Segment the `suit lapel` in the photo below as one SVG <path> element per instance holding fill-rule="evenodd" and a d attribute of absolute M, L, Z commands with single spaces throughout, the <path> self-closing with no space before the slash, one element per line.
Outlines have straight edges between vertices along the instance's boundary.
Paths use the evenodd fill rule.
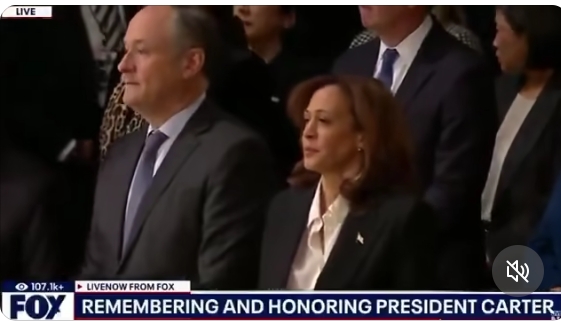
<path fill-rule="evenodd" d="M 550 123 L 551 117 L 558 108 L 561 100 L 561 91 L 559 91 L 559 85 L 561 85 L 561 73 L 552 77 L 537 99 L 514 139 L 507 154 L 502 170 L 496 196 L 496 201 L 516 174 L 517 169 L 528 155 L 537 142 L 545 128 Z"/>
<path fill-rule="evenodd" d="M 378 219 L 376 210 L 367 210 L 363 212 L 351 212 L 346 218 L 336 242 L 328 259 L 316 283 L 315 290 L 323 290 L 347 288 L 350 281 L 358 270 L 361 263 L 368 254 L 371 253 L 372 243 L 379 240 L 380 219 Z"/>
<path fill-rule="evenodd" d="M 128 137 L 122 145 L 122 151 L 118 153 L 113 152 L 112 155 L 116 155 L 120 158 L 114 166 L 108 166 L 109 170 L 106 174 L 110 180 L 110 184 L 102 190 L 103 192 L 102 196 L 107 199 L 103 202 L 113 203 L 114 209 L 111 211 L 115 214 L 106 218 L 105 224 L 110 226 L 106 229 L 113 233 L 108 239 L 114 239 L 113 247 L 114 251 L 112 254 L 116 261 L 119 259 L 122 239 L 122 231 L 130 184 L 136 168 L 137 162 L 143 147 L 144 140 L 146 133 L 146 129 L 142 128 Z"/>
<path fill-rule="evenodd" d="M 198 140 L 197 136 L 209 128 L 213 117 L 213 108 L 206 100 L 185 126 L 180 134 L 173 144 L 155 175 L 151 186 L 149 187 L 140 204 L 137 215 L 131 228 L 130 238 L 129 242 L 125 246 L 124 254 L 121 259 L 120 266 L 124 263 L 134 245 L 137 240 L 143 226 L 152 209 L 186 159 L 188 158 L 198 145 Z"/>
<path fill-rule="evenodd" d="M 278 256 L 274 258 L 277 263 L 278 268 L 276 268 L 277 274 L 275 278 L 276 288 L 285 288 L 287 284 L 289 274 L 299 245 L 307 224 L 309 214 L 309 210 L 312 202 L 315 191 L 315 186 L 309 189 L 296 191 L 291 201 L 293 204 L 292 209 L 286 211 L 286 217 L 280 225 L 277 231 L 279 235 L 278 239 L 284 239 L 284 243 L 278 245 Z"/>
<path fill-rule="evenodd" d="M 422 44 L 395 95 L 405 109 L 411 107 L 409 104 L 422 87 L 430 78 L 434 72 L 434 69 L 441 55 L 441 46 L 439 42 L 441 39 L 442 33 L 446 33 L 439 24 L 435 22 Z"/>

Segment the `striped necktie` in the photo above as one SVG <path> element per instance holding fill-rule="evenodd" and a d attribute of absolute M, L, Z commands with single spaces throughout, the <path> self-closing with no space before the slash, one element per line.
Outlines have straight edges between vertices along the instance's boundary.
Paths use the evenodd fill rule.
<path fill-rule="evenodd" d="M 117 52 L 121 51 L 123 46 L 122 41 L 125 34 L 125 30 L 119 14 L 119 6 L 113 5 L 91 5 L 90 7 L 94 16 L 103 35 L 103 45 L 106 50 Z"/>

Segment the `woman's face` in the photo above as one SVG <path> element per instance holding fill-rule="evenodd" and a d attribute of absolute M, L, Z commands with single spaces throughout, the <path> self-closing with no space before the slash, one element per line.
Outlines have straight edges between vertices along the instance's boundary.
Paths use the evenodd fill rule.
<path fill-rule="evenodd" d="M 338 86 L 330 85 L 316 91 L 310 100 L 309 104 L 304 113 L 305 126 L 302 134 L 303 162 L 306 169 L 322 174 L 331 173 L 339 173 L 344 174 L 359 165 L 362 148 L 361 135 L 357 130 L 353 115 L 350 101 Z"/>
<path fill-rule="evenodd" d="M 284 13 L 279 6 L 259 5 L 236 5 L 234 8 L 234 15 L 242 21 L 246 36 L 249 42 L 256 40 L 261 40 L 279 36 L 287 28 L 289 28 L 292 23 L 292 19 L 291 15 Z"/>
<path fill-rule="evenodd" d="M 495 18 L 496 24 L 496 35 L 493 44 L 496 49 L 496 56 L 500 64 L 502 71 L 507 72 L 520 72 L 524 67 L 527 59 L 528 49 L 527 41 L 525 36 L 516 34 L 507 21 L 504 15 L 498 11 Z"/>

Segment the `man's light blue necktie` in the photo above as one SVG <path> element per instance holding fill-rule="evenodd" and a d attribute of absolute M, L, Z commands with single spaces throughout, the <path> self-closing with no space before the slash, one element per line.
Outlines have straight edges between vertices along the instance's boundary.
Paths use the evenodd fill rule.
<path fill-rule="evenodd" d="M 131 229 L 137 216 L 137 212 L 140 205 L 147 190 L 150 186 L 152 182 L 157 155 L 158 150 L 163 143 L 168 137 L 163 133 L 157 130 L 153 130 L 145 140 L 144 147 L 137 165 L 130 191 L 130 197 L 126 212 L 123 230 L 123 234 L 122 251 L 126 247 L 129 240 Z"/>
<path fill-rule="evenodd" d="M 382 56 L 382 66 L 379 73 L 377 78 L 390 90 L 393 84 L 393 77 L 394 69 L 393 67 L 395 62 L 399 56 L 399 53 L 394 49 L 386 49 Z"/>

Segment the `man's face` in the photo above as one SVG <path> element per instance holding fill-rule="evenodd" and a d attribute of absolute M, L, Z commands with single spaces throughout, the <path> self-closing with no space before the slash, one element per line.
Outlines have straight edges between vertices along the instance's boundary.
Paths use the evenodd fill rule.
<path fill-rule="evenodd" d="M 126 32 L 125 41 L 126 53 L 118 67 L 125 85 L 123 100 L 125 104 L 139 111 L 151 109 L 157 106 L 159 102 L 165 100 L 168 94 L 173 94 L 184 80 L 181 57 L 178 53 L 174 38 L 172 25 L 173 19 L 173 13 L 171 8 L 167 6 L 148 6 L 138 13 L 131 21 Z"/>
<path fill-rule="evenodd" d="M 370 30 L 377 31 L 383 30 L 387 28 L 392 26 L 398 19 L 408 8 L 408 6 L 380 5 L 373 5 L 369 6 L 359 6 L 359 9 L 362 23 L 364 27 Z"/>
<path fill-rule="evenodd" d="M 290 27 L 293 23 L 294 18 L 293 15 L 285 13 L 281 10 L 280 6 L 266 5 L 234 5 L 234 15 L 242 21 L 247 39 L 251 42 L 256 41 L 266 40 L 270 38 L 278 37 L 284 30 Z"/>

